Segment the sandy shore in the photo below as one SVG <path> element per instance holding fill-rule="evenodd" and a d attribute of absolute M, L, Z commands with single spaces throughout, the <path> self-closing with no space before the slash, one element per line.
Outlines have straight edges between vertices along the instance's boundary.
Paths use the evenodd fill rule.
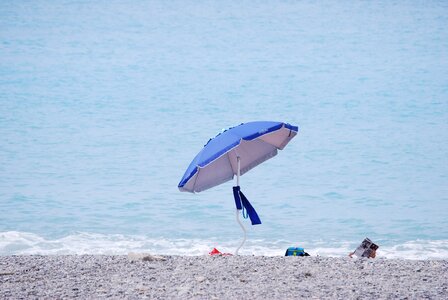
<path fill-rule="evenodd" d="M 317 257 L 263 257 L 259 256 L 217 257 L 201 256 L 197 257 L 165 256 L 161 259 L 146 261 L 131 261 L 125 256 L 71 255 L 69 256 L 0 256 L 0 298 L 89 298 L 111 298 L 194 299 L 291 299 L 297 297 L 328 299 L 382 299 L 411 298 L 448 299 L 448 261 L 416 261 L 404 260 L 331 258 Z"/>

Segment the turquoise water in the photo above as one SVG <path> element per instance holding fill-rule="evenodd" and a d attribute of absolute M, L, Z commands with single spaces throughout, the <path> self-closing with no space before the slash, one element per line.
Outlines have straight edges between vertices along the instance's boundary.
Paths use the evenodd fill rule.
<path fill-rule="evenodd" d="M 288 246 L 304 246 L 312 255 L 344 256 L 367 236 L 380 245 L 379 255 L 389 257 L 422 258 L 448 258 L 448 30 L 448 4 L 443 1 L 312 2 L 268 1 L 263 2 L 151 1 L 1 1 L 0 11 L 0 254 L 45 253 L 125 253 L 138 250 L 169 254 L 203 255 L 214 247 L 232 252 L 241 239 L 241 232 L 235 220 L 231 182 L 198 194 L 180 193 L 177 185 L 187 166 L 204 144 L 223 128 L 254 120 L 284 121 L 299 126 L 299 134 L 279 155 L 241 177 L 242 190 L 257 209 L 263 225 L 248 227 L 248 243 L 239 253 L 281 255 Z"/>

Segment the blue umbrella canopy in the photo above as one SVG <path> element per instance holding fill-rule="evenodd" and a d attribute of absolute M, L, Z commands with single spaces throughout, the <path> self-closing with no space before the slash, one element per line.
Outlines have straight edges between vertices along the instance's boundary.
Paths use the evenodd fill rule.
<path fill-rule="evenodd" d="M 193 192 L 200 192 L 208 189 L 233 179 L 238 173 L 238 157 L 240 161 L 240 174 L 242 175 L 263 162 L 277 155 L 278 149 L 282 150 L 298 132 L 298 127 L 283 122 L 261 121 L 244 123 L 226 130 L 209 140 L 202 150 L 197 154 L 187 169 L 178 186 L 180 191 Z"/>

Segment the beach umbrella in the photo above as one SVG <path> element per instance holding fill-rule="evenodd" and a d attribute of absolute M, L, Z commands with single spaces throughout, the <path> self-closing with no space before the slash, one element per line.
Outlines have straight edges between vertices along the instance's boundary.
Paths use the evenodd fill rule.
<path fill-rule="evenodd" d="M 233 192 L 236 208 L 236 218 L 244 233 L 243 241 L 235 252 L 236 256 L 246 239 L 246 231 L 239 218 L 239 212 L 242 211 L 244 217 L 249 217 L 253 225 L 261 224 L 261 221 L 252 205 L 241 191 L 240 186 L 240 176 L 244 174 L 256 166 L 269 159 L 277 155 L 278 150 L 282 150 L 298 132 L 298 127 L 282 122 L 258 121 L 254 122 L 243 123 L 237 126 L 224 130 L 215 137 L 210 139 L 200 152 L 196 156 L 190 164 L 178 185 L 180 191 L 190 192 L 194 193 L 203 191 L 233 179 L 235 175 L 237 178 L 237 185 L 233 187 Z"/>

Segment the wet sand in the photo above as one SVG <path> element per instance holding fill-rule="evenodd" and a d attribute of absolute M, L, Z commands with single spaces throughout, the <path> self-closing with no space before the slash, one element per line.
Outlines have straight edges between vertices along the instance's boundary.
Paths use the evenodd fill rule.
<path fill-rule="evenodd" d="M 31 298 L 117 298 L 135 299 L 140 298 L 163 299 L 290 299 L 298 297 L 326 299 L 404 299 L 448 299 L 448 260 L 419 260 L 363 259 L 312 257 L 215 256 L 173 256 L 151 257 L 145 261 L 138 259 L 130 260 L 128 256 L 85 255 L 51 256 L 0 256 L 0 299 Z"/>

